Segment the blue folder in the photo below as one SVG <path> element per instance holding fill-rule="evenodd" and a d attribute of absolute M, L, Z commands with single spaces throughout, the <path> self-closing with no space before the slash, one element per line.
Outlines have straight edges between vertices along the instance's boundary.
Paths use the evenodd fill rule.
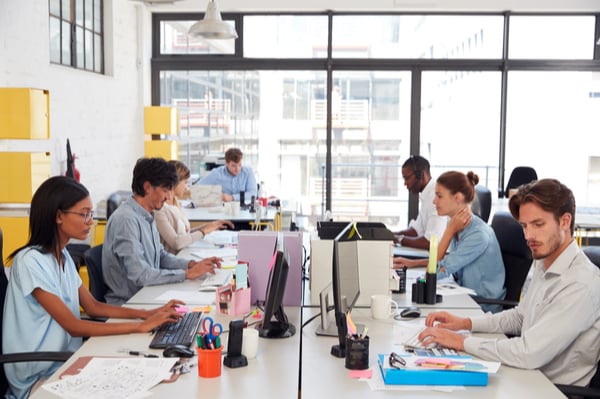
<path fill-rule="evenodd" d="M 480 372 L 453 370 L 439 370 L 425 369 L 421 370 L 407 369 L 399 369 L 386 367 L 387 355 L 381 354 L 378 357 L 378 362 L 385 384 L 394 385 L 420 385 L 473 386 L 488 386 L 488 373 Z"/>

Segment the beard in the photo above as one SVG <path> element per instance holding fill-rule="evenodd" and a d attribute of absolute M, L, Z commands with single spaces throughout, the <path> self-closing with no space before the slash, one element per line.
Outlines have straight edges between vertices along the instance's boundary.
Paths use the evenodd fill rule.
<path fill-rule="evenodd" d="M 554 253 L 560 248 L 562 244 L 562 240 L 559 232 L 554 233 L 549 239 L 547 244 L 537 248 L 536 250 L 532 250 L 533 259 L 538 260 L 543 259 Z"/>

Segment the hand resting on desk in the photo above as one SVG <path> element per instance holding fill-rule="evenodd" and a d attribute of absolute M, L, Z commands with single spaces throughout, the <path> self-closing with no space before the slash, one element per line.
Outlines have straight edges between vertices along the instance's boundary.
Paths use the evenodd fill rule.
<path fill-rule="evenodd" d="M 223 262 L 223 259 L 218 257 L 211 257 L 196 261 L 190 261 L 188 264 L 188 268 L 185 273 L 187 279 L 193 280 L 198 278 L 208 273 L 215 274 L 215 269 L 221 267 L 221 262 Z"/>
<path fill-rule="evenodd" d="M 440 312 L 433 312 L 428 315 L 425 322 L 427 328 L 422 331 L 419 338 L 424 345 L 435 343 L 447 348 L 455 349 L 460 351 L 464 350 L 464 344 L 465 336 L 455 331 L 462 330 L 471 330 L 472 324 L 470 318 L 464 318 L 453 315 L 447 312 L 442 311 Z"/>

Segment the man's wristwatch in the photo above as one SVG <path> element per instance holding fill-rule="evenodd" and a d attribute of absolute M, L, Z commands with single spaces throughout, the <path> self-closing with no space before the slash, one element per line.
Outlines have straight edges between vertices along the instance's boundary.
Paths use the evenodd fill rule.
<path fill-rule="evenodd" d="M 402 245 L 402 241 L 404 238 L 406 236 L 401 234 L 396 236 L 396 240 L 398 244 Z"/>

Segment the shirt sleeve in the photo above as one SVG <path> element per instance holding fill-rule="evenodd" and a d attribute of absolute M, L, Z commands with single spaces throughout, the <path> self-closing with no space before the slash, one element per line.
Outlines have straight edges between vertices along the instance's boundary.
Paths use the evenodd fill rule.
<path fill-rule="evenodd" d="M 172 214 L 169 214 L 169 211 L 163 207 L 163 209 L 155 212 L 155 219 L 161 238 L 167 243 L 170 248 L 174 248 L 178 251 L 194 242 L 203 238 L 203 234 L 199 231 L 191 233 L 178 233 L 172 223 L 169 217 L 170 215 L 174 220 L 176 216 Z"/>
<path fill-rule="evenodd" d="M 570 285 L 548 300 L 552 300 L 552 306 L 546 307 L 546 311 L 539 315 L 535 323 L 522 331 L 520 336 L 512 338 L 490 339 L 475 337 L 470 337 L 465 340 L 465 351 L 485 360 L 498 361 L 509 366 L 527 369 L 533 369 L 542 367 L 561 353 L 583 332 L 589 329 L 596 320 L 596 317 L 582 317 L 582 315 L 596 315 L 600 305 L 596 299 L 597 295 L 593 294 L 585 284 L 578 282 Z M 518 323 L 518 308 L 481 319 L 473 319 L 473 329 L 502 332 L 506 329 Z M 577 311 L 573 311 L 576 305 Z"/>
<path fill-rule="evenodd" d="M 118 260 L 120 268 L 126 269 L 127 279 L 138 286 L 155 285 L 177 282 L 181 282 L 185 280 L 185 271 L 181 269 L 187 269 L 187 261 L 181 259 L 179 263 L 168 258 L 167 263 L 163 264 L 163 260 L 165 252 L 161 243 L 156 250 L 160 253 L 160 268 L 155 268 L 146 258 L 139 227 L 133 218 L 122 218 L 117 225 L 113 226 L 114 238 L 113 250 Z"/>
<path fill-rule="evenodd" d="M 452 274 L 471 264 L 484 253 L 488 245 L 488 239 L 486 235 L 476 231 L 471 234 L 465 234 L 461 237 L 458 245 L 455 237 L 452 240 L 452 244 L 450 250 L 439 263 L 438 278 L 442 278 L 447 277 Z"/>

